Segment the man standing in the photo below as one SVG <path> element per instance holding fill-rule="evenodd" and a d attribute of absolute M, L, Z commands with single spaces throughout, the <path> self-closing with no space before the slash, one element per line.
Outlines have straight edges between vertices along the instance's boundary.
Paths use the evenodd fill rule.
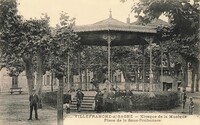
<path fill-rule="evenodd" d="M 103 97 L 102 95 L 103 99 L 103 111 L 107 112 L 107 108 L 106 110 L 107 106 L 107 104 L 108 92 L 106 88 L 104 88 L 103 91 Z"/>
<path fill-rule="evenodd" d="M 32 112 L 34 107 L 35 115 L 35 119 L 38 120 L 40 119 L 38 119 L 37 108 L 37 104 L 39 100 L 38 96 L 35 92 L 35 90 L 32 91 L 34 92 L 30 95 L 29 99 L 30 105 L 30 116 L 28 120 L 32 120 Z"/>
<path fill-rule="evenodd" d="M 194 104 L 193 99 L 194 98 L 190 97 L 189 108 L 189 114 L 191 114 L 192 116 L 194 109 Z"/>
<path fill-rule="evenodd" d="M 94 88 L 93 91 L 95 89 L 97 92 L 99 90 L 99 86 L 97 82 L 94 78 L 92 78 L 90 83 L 93 84 Z M 92 88 L 93 88 L 93 87 L 92 86 Z"/>
<path fill-rule="evenodd" d="M 181 95 L 182 99 L 182 113 L 184 113 L 185 105 L 187 97 L 186 90 L 183 90 L 182 97 Z"/>
<path fill-rule="evenodd" d="M 80 110 L 82 102 L 84 95 L 81 90 L 82 89 L 78 89 L 76 94 L 77 102 L 77 111 L 80 112 L 81 112 L 81 108 Z"/>
<path fill-rule="evenodd" d="M 100 90 L 98 90 L 95 96 L 95 109 L 97 113 L 100 113 L 103 109 L 103 95 Z"/>
<path fill-rule="evenodd" d="M 107 113 L 108 112 L 112 112 L 113 110 L 114 96 L 114 90 L 112 89 L 111 91 L 110 89 L 110 93 L 109 91 L 106 99 L 106 107 L 105 105 L 106 108 Z"/>
<path fill-rule="evenodd" d="M 125 108 L 127 112 L 132 112 L 132 108 L 133 104 L 131 99 L 133 95 L 133 94 L 130 90 L 126 89 L 125 92 L 124 100 L 125 104 Z"/>

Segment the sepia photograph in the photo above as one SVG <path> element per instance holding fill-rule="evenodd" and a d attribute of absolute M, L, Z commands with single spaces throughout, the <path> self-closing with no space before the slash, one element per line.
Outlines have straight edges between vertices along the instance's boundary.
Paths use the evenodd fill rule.
<path fill-rule="evenodd" d="M 115 125 L 173 125 L 177 124 L 186 125 L 190 124 L 195 125 L 200 125 L 200 0 L 0 0 L 0 125 Z"/>

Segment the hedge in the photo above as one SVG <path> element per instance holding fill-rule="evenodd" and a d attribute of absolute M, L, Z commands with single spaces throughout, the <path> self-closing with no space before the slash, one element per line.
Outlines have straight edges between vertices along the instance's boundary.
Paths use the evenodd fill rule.
<path fill-rule="evenodd" d="M 171 109 L 178 106 L 180 101 L 179 99 L 180 99 L 178 92 L 134 92 L 132 97 L 131 98 L 133 105 L 133 110 L 166 110 Z"/>
<path fill-rule="evenodd" d="M 56 108 L 57 104 L 57 91 L 53 91 L 55 92 L 47 92 L 42 94 L 42 102 L 46 104 L 55 108 Z"/>
<path fill-rule="evenodd" d="M 133 102 L 132 109 L 133 110 L 166 110 L 171 109 L 178 106 L 180 103 L 180 97 L 178 92 L 172 92 L 166 91 L 168 92 L 133 92 L 133 96 L 131 96 L 132 104 Z M 55 108 L 56 108 L 57 102 L 57 92 L 45 92 L 47 93 L 43 93 L 43 101 L 44 103 L 49 105 Z M 125 110 L 127 109 L 125 109 L 127 105 L 128 102 L 125 101 L 127 100 L 123 100 L 123 102 L 122 106 L 120 110 L 126 111 Z M 114 110 L 118 110 L 116 105 L 117 105 L 118 102 L 116 102 L 114 106 Z"/>

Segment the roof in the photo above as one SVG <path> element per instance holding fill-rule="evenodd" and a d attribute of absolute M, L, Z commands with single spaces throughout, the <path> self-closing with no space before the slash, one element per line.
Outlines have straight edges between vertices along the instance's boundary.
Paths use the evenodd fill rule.
<path fill-rule="evenodd" d="M 104 20 L 102 20 L 91 25 L 106 25 L 110 24 L 119 25 L 128 25 L 126 23 L 122 22 L 111 17 L 108 18 Z"/>
<path fill-rule="evenodd" d="M 74 26 L 73 29 L 79 36 L 82 45 L 94 45 L 107 46 L 108 44 L 108 40 L 107 42 L 108 37 L 108 33 L 111 38 L 111 46 L 121 46 L 121 45 L 125 46 L 144 45 L 149 43 L 144 39 L 144 37 L 149 36 L 154 36 L 157 32 L 157 27 L 149 25 L 144 26 L 142 25 L 134 25 L 130 23 L 125 23 L 116 19 L 112 18 L 111 11 L 110 14 L 109 18 L 105 19 L 89 25 Z M 128 19 L 127 22 L 129 22 Z"/>
<path fill-rule="evenodd" d="M 135 25 L 131 25 L 120 21 L 111 17 L 108 18 L 104 20 L 99 21 L 93 24 L 88 25 L 76 26 L 74 27 L 74 31 L 77 32 L 84 32 L 101 31 L 108 31 L 106 30 L 115 31 L 120 31 L 133 32 L 150 33 L 155 33 L 157 32 L 155 27 L 153 26 L 149 26 Z"/>
<path fill-rule="evenodd" d="M 160 25 L 167 25 L 168 27 L 169 23 L 160 19 L 155 19 L 153 20 L 145 26 L 152 26 L 156 27 Z M 142 25 L 140 24 L 141 20 L 139 18 L 138 20 L 130 24 L 133 25 Z"/>

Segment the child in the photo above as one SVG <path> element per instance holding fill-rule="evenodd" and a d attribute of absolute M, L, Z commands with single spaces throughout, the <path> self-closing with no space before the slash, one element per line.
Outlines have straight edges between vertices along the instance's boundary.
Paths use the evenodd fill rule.
<path fill-rule="evenodd" d="M 65 95 L 64 93 L 64 101 L 63 99 L 64 104 L 64 108 L 66 108 L 66 113 L 70 113 L 70 103 L 72 102 L 72 98 L 70 93 L 70 89 Z"/>
<path fill-rule="evenodd" d="M 193 115 L 191 114 L 193 114 L 194 106 L 193 98 L 191 97 L 190 97 L 189 110 L 189 114 Z"/>

